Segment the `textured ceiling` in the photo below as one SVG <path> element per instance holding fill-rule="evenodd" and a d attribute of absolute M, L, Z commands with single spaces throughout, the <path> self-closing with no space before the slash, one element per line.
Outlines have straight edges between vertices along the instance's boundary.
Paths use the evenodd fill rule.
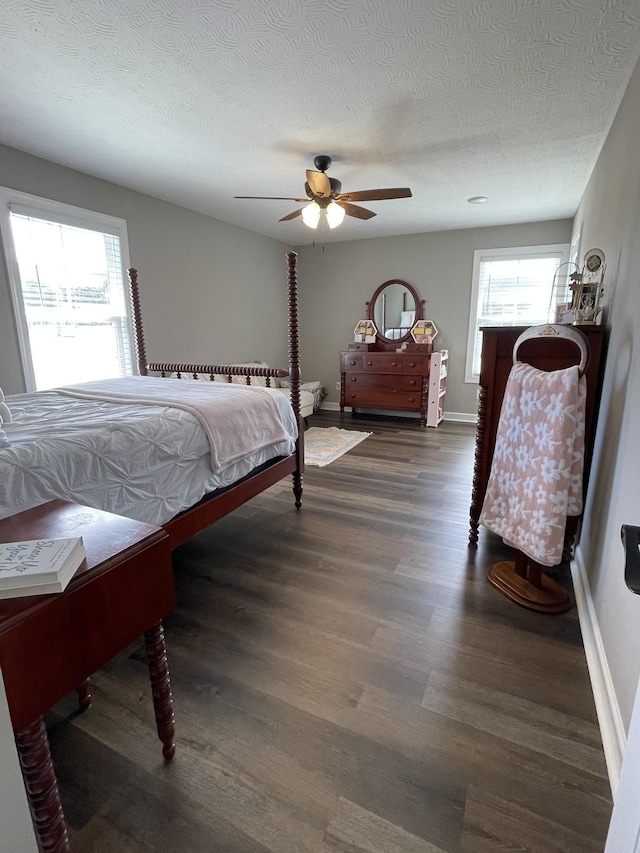
<path fill-rule="evenodd" d="M 3 0 L 0 12 L 0 142 L 293 244 L 393 235 L 572 216 L 640 52 L 640 0 L 267 0 Z M 298 207 L 295 202 L 234 200 L 233 195 L 302 196 L 305 173 L 319 152 L 334 157 L 329 175 L 342 181 L 343 191 L 409 185 L 414 198 L 366 203 L 378 215 L 367 222 L 349 218 L 334 232 L 320 235 L 296 220 L 280 224 L 277 219 Z M 487 195 L 487 204 L 469 205 L 467 197 Z"/>

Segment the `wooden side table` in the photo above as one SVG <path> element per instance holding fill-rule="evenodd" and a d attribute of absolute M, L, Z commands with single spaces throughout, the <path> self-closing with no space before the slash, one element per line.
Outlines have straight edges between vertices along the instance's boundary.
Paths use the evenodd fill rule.
<path fill-rule="evenodd" d="M 73 689 L 79 690 L 81 708 L 91 704 L 87 678 L 144 633 L 157 729 L 167 762 L 175 754 L 173 705 L 161 617 L 176 607 L 169 539 L 164 529 L 94 509 L 56 500 L 0 521 L 0 542 L 48 538 L 82 536 L 87 557 L 63 593 L 0 600 L 0 657 L 11 718 L 40 849 L 52 853 L 68 850 L 68 836 L 42 715 Z"/>

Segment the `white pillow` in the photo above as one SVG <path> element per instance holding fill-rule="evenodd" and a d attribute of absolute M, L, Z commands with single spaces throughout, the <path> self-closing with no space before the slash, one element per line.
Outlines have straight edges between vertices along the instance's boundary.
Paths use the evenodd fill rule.
<path fill-rule="evenodd" d="M 4 401 L 4 394 L 0 386 L 0 423 L 10 423 L 12 419 L 11 413 L 8 406 Z"/>

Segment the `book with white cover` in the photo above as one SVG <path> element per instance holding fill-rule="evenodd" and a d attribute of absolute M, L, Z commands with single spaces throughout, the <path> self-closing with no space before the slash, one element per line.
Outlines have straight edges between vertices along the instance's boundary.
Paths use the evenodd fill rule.
<path fill-rule="evenodd" d="M 63 591 L 86 556 L 82 537 L 31 540 L 5 543 L 0 543 L 0 599 L 61 592 Z"/>

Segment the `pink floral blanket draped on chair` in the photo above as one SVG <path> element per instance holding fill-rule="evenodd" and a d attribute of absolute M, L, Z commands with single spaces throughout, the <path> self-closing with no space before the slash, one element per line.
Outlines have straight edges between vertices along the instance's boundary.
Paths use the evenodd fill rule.
<path fill-rule="evenodd" d="M 584 449 L 586 382 L 576 366 L 547 373 L 524 363 L 515 363 L 509 374 L 498 425 L 493 460 L 479 522 L 503 538 L 506 544 L 518 549 L 542 566 L 553 566 L 561 563 L 567 515 L 579 515 L 582 510 L 582 484 Z"/>

